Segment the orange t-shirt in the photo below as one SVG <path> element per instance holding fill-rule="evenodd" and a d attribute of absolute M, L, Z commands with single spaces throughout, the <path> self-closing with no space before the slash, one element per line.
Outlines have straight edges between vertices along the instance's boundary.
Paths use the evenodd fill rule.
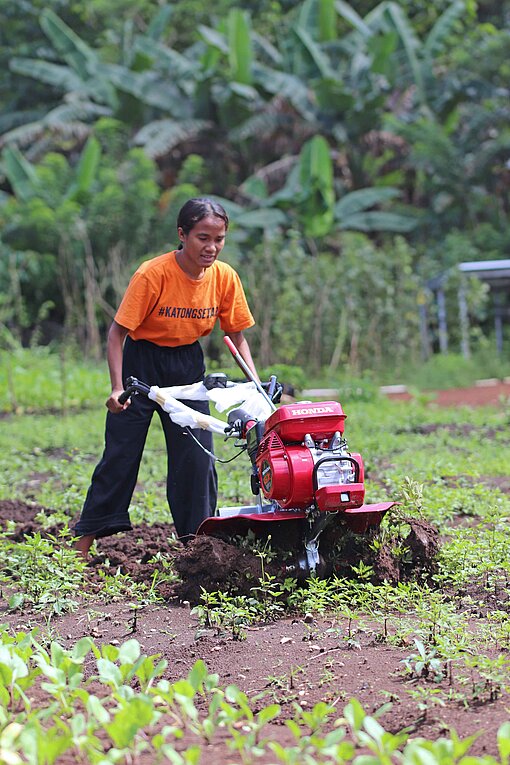
<path fill-rule="evenodd" d="M 221 328 L 226 333 L 243 331 L 255 323 L 248 306 L 242 285 L 238 275 L 232 267 L 221 261 L 215 261 L 213 265 L 206 269 L 204 277 L 200 280 L 193 280 L 181 269 L 176 260 L 176 250 L 144 262 L 133 275 L 115 317 L 116 322 L 129 330 L 128 334 L 134 340 L 147 340 L 162 346 L 174 346 L 188 345 L 211 332 L 216 321 L 219 320 Z"/>

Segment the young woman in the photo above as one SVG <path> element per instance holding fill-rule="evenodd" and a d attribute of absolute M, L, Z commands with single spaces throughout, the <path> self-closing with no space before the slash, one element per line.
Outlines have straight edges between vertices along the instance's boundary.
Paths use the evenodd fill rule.
<path fill-rule="evenodd" d="M 239 277 L 230 266 L 218 260 L 228 230 L 228 217 L 222 206 L 212 200 L 201 198 L 188 200 L 179 212 L 177 226 L 180 248 L 142 263 L 131 279 L 108 334 L 107 354 L 112 390 L 106 403 L 107 413 L 104 453 L 93 474 L 80 519 L 74 530 L 79 538 L 75 546 L 86 557 L 94 539 L 131 529 L 128 509 L 137 479 L 139 467 L 152 414 L 157 411 L 163 425 L 168 456 L 167 496 L 178 536 L 185 540 L 195 533 L 202 520 L 214 513 L 217 495 L 217 479 L 213 461 L 200 447 L 153 402 L 144 396 L 137 396 L 123 405 L 118 400 L 124 388 L 123 381 L 130 376 L 161 387 L 193 383 L 203 380 L 205 369 L 199 338 L 210 333 L 216 321 L 233 342 L 249 367 L 256 373 L 249 347 L 242 332 L 254 324 Z M 197 429 L 194 434 L 208 450 L 212 451 L 212 433 Z M 200 412 L 208 412 L 208 403 L 185 402 Z"/>

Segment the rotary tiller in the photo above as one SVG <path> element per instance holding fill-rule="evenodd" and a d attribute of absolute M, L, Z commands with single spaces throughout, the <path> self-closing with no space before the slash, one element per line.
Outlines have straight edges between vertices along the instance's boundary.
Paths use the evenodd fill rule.
<path fill-rule="evenodd" d="M 253 532 L 257 536 L 293 540 L 292 561 L 287 566 L 288 572 L 302 578 L 312 574 L 319 575 L 325 571 L 324 561 L 319 553 L 319 542 L 324 531 L 340 524 L 359 535 L 379 526 L 384 515 L 395 503 L 390 501 L 365 505 L 364 467 L 361 455 L 350 451 L 343 434 L 346 416 L 340 403 L 333 401 L 315 402 L 303 401 L 275 407 L 273 402 L 278 386 L 275 376 L 265 388 L 252 378 L 252 383 L 232 383 L 221 375 L 210 375 L 202 384 L 164 389 L 148 386 L 132 378 L 128 381 L 124 398 L 135 393 L 144 393 L 161 405 L 174 421 L 190 428 L 202 427 L 235 439 L 236 445 L 247 451 L 251 462 L 251 489 L 256 499 L 253 505 L 219 508 L 217 515 L 204 520 L 196 534 L 230 539 Z M 220 411 L 242 400 L 242 406 L 230 410 L 227 423 L 195 411 L 175 400 L 185 398 L 201 398 L 213 400 Z M 246 375 L 252 376 L 233 345 L 228 346 Z"/>

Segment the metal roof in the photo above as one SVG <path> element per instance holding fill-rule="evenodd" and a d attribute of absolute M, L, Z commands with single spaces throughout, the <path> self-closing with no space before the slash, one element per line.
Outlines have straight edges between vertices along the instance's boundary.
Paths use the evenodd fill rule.
<path fill-rule="evenodd" d="M 505 286 L 510 283 L 510 259 L 462 262 L 428 281 L 428 286 L 433 289 L 438 289 L 453 271 L 457 270 L 468 275 L 474 276 L 495 286 Z"/>
<path fill-rule="evenodd" d="M 471 273 L 478 276 L 486 275 L 490 278 L 505 277 L 510 277 L 510 259 L 505 259 L 503 260 L 491 260 L 485 261 L 463 262 L 456 267 L 462 272 Z"/>

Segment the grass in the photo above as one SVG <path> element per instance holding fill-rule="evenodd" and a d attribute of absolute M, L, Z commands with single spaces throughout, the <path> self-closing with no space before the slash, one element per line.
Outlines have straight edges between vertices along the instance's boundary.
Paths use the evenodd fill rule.
<path fill-rule="evenodd" d="M 453 670 L 465 686 L 461 702 L 468 705 L 493 700 L 508 692 L 510 633 L 509 599 L 510 588 L 508 461 L 510 410 L 507 406 L 479 409 L 439 409 L 417 399 L 413 404 L 385 401 L 374 392 L 342 402 L 347 412 L 346 433 L 351 448 L 362 453 L 367 467 L 367 494 L 370 501 L 407 497 L 410 513 L 418 510 L 441 530 L 442 545 L 434 577 L 397 585 L 373 583 L 369 567 L 359 566 L 353 579 L 310 580 L 308 588 L 280 587 L 265 574 L 248 599 L 223 593 L 210 593 L 196 611 L 199 620 L 242 641 L 246 627 L 262 619 L 278 619 L 282 613 L 329 614 L 349 625 L 342 636 L 348 648 L 357 648 L 358 627 L 369 624 L 375 641 L 403 648 L 402 669 L 415 684 L 410 689 L 420 715 L 450 702 L 444 690 L 429 683 Z M 241 762 L 252 762 L 263 755 L 281 763 L 355 762 L 361 748 L 372 753 L 374 765 L 389 761 L 398 748 L 400 762 L 460 762 L 462 747 L 452 733 L 440 744 L 388 733 L 352 699 L 340 713 L 324 706 L 311 710 L 296 709 L 289 724 L 295 742 L 284 751 L 265 737 L 264 726 L 282 713 L 278 705 L 252 704 L 236 687 L 222 688 L 200 663 L 192 667 L 189 675 L 173 685 L 161 678 L 161 666 L 155 658 L 142 656 L 135 640 L 117 648 L 84 640 L 64 649 L 55 639 L 43 645 L 34 632 L 17 633 L 3 628 L 0 645 L 0 761 L 12 765 L 54 763 L 58 751 L 70 753 L 80 762 L 116 763 L 149 749 L 157 762 L 197 763 L 200 747 L 222 731 Z M 47 352 L 18 353 L 0 382 L 0 408 L 9 413 L 0 420 L 0 500 L 19 500 L 44 506 L 51 515 L 40 519 L 42 527 L 55 521 L 63 529 L 80 510 L 93 468 L 102 449 L 107 373 L 78 363 L 64 385 L 58 359 Z M 0 554 L 10 564 L 0 575 L 7 607 L 20 613 L 32 607 L 53 621 L 83 599 L 83 568 L 63 539 L 35 537 L 14 544 L 6 532 L 0 536 Z M 157 418 L 149 436 L 131 512 L 134 523 L 171 520 L 165 497 L 166 450 Z M 250 501 L 246 462 L 242 459 L 219 469 L 220 501 L 225 504 Z M 127 598 L 135 604 L 154 602 L 155 586 L 140 586 L 113 571 L 105 574 L 101 587 L 105 599 Z M 484 765 L 509 762 L 510 724 L 501 727 L 498 754 L 483 760 Z M 44 679 L 44 699 L 32 708 L 29 690 Z M 232 445 L 216 438 L 216 449 L 222 457 L 230 456 Z M 173 722 L 159 730 L 163 702 Z M 86 658 L 97 663 L 85 678 L 82 667 Z M 93 681 L 104 686 L 101 698 L 93 694 Z M 187 733 L 186 746 L 178 745 L 178 729 Z M 125 690 L 136 676 L 137 692 Z M 392 535 L 392 524 L 385 524 L 383 534 Z M 171 562 L 166 563 L 166 574 L 171 581 Z M 41 754 L 32 757 L 36 741 Z"/>

